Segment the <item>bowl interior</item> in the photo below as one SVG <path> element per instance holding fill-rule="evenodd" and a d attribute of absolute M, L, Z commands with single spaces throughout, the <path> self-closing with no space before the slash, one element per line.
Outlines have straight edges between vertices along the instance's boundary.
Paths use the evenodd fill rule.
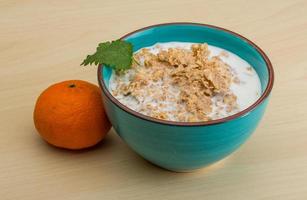
<path fill-rule="evenodd" d="M 147 47 L 159 42 L 173 42 L 171 41 L 186 42 L 203 43 L 205 42 L 211 45 L 219 47 L 227 50 L 239 56 L 250 64 L 256 71 L 260 79 L 263 93 L 267 87 L 269 80 L 269 73 L 268 68 L 264 59 L 261 53 L 247 40 L 241 37 L 236 34 L 226 30 L 220 28 L 207 25 L 195 24 L 190 24 L 181 23 L 177 24 L 167 24 L 155 26 L 150 27 L 138 30 L 128 35 L 123 37 L 123 39 L 132 43 L 135 52 L 141 48 Z M 111 68 L 103 67 L 103 80 L 108 89 L 110 76 L 112 72 Z"/>

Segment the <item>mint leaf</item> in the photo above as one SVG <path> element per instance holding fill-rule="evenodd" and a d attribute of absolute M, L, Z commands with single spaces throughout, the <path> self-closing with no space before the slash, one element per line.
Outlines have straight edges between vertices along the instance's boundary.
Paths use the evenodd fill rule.
<path fill-rule="evenodd" d="M 97 48 L 95 53 L 91 55 L 88 55 L 81 64 L 85 66 L 93 64 L 98 65 L 103 64 L 107 66 L 112 68 L 117 71 L 122 70 L 128 69 L 131 67 L 132 63 L 133 52 L 133 48 L 132 44 L 126 41 L 120 40 L 116 40 L 116 41 L 100 43 Z"/>

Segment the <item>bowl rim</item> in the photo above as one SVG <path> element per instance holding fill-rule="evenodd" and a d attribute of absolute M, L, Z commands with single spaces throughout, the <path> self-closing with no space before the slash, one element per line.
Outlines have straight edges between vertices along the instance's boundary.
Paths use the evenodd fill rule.
<path fill-rule="evenodd" d="M 265 90 L 261 96 L 251 105 L 245 109 L 235 114 L 219 119 L 201 122 L 182 122 L 163 120 L 154 118 L 140 113 L 133 110 L 121 103 L 110 93 L 105 84 L 103 80 L 103 65 L 99 65 L 97 72 L 99 85 L 106 97 L 114 104 L 119 108 L 124 111 L 136 117 L 150 122 L 157 123 L 163 125 L 188 127 L 192 126 L 201 126 L 214 125 L 228 122 L 232 120 L 240 118 L 244 116 L 253 110 L 259 105 L 266 99 L 267 99 L 273 87 L 274 79 L 274 72 L 273 67 L 268 57 L 263 50 L 250 40 L 240 34 L 237 33 L 224 28 L 213 25 L 200 23 L 188 22 L 173 22 L 169 23 L 164 23 L 147 26 L 136 30 L 126 34 L 119 39 L 122 40 L 134 34 L 151 28 L 164 26 L 175 25 L 183 25 L 202 26 L 217 29 L 223 31 L 240 38 L 256 49 L 261 56 L 264 60 L 266 64 L 268 70 L 269 78 L 267 86 Z"/>

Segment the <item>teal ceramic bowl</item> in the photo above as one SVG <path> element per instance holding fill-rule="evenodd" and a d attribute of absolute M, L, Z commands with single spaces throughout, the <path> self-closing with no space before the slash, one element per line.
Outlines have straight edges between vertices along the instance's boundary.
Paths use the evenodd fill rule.
<path fill-rule="evenodd" d="M 260 78 L 262 86 L 262 95 L 256 102 L 246 109 L 234 115 L 222 119 L 205 122 L 171 122 L 152 118 L 136 112 L 130 109 L 122 104 L 112 96 L 108 89 L 110 75 L 113 72 L 107 67 L 100 66 L 98 70 L 98 79 L 102 92 L 105 108 L 108 116 L 114 128 L 120 137 L 138 154 L 147 160 L 163 168 L 174 171 L 189 171 L 204 167 L 214 163 L 224 158 L 233 152 L 249 138 L 256 128 L 263 115 L 268 102 L 269 96 L 272 89 L 274 76 L 272 66 L 268 58 L 262 50 L 252 42 L 244 37 L 238 34 L 228 30 L 210 25 L 191 23 L 169 23 L 151 26 L 135 31 L 124 36 L 120 39 L 126 40 L 132 43 L 135 51 L 141 48 L 150 46 L 158 42 L 166 42 L 177 41 L 186 42 L 205 43 L 223 48 L 236 54 L 245 60 L 253 66 Z"/>

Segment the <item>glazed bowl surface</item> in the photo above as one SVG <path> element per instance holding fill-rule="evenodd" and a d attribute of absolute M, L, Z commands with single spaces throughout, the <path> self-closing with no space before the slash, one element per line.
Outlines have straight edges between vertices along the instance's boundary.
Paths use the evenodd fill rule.
<path fill-rule="evenodd" d="M 261 97 L 253 104 L 246 109 L 234 115 L 221 119 L 204 122 L 172 122 L 152 118 L 136 112 L 123 105 L 116 99 L 112 95 L 108 90 L 110 77 L 112 73 L 111 69 L 103 66 L 99 66 L 98 71 L 98 81 L 102 91 L 103 100 L 107 114 L 114 128 L 118 134 L 134 151 L 147 160 L 163 168 L 174 171 L 189 171 L 204 167 L 214 163 L 228 156 L 247 140 L 257 127 L 265 111 L 273 85 L 274 78 L 274 74 L 272 66 L 268 58 L 262 50 L 252 42 L 241 35 L 225 29 L 211 25 L 191 23 L 170 23 L 151 26 L 135 31 L 126 35 L 121 38 L 132 43 L 135 51 L 141 48 L 151 46 L 158 42 L 170 42 L 174 41 L 181 42 L 207 43 L 227 50 L 239 56 L 250 64 L 256 71 L 261 81 L 262 91 Z"/>

